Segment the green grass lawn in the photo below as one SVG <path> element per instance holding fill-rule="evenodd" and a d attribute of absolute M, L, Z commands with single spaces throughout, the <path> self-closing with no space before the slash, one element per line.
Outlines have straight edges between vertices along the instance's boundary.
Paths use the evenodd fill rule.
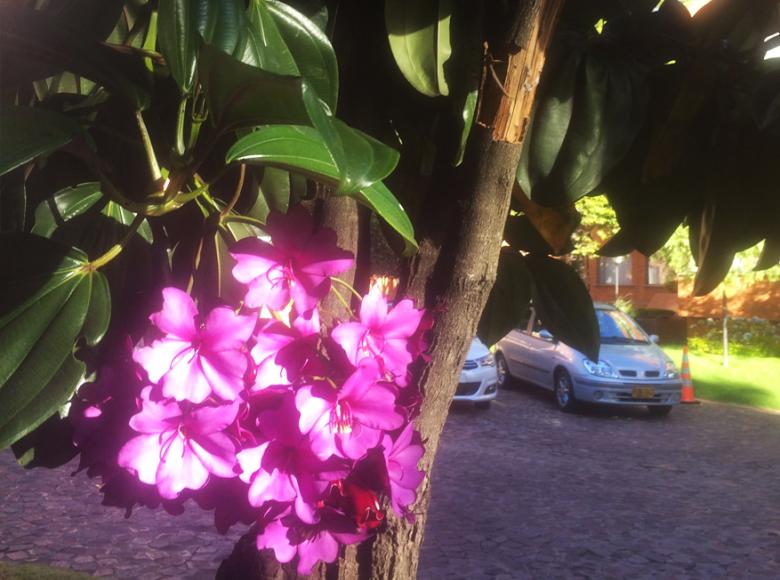
<path fill-rule="evenodd" d="M 689 359 L 692 378 L 696 397 L 702 399 L 741 404 L 765 409 L 780 410 L 780 358 L 775 357 L 769 358 L 730 355 L 729 368 L 723 368 L 721 355 L 689 352 Z M 662 346 L 665 351 L 679 367 L 682 360 L 682 348 L 677 346 Z"/>

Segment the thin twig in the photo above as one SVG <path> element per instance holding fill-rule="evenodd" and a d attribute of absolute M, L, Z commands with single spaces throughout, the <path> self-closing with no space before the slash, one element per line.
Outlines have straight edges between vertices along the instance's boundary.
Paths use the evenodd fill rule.
<path fill-rule="evenodd" d="M 228 204 L 220 213 L 220 217 L 224 217 L 230 213 L 236 204 L 240 196 L 240 194 L 243 188 L 245 177 L 246 172 L 246 168 L 245 164 L 240 164 L 240 170 L 239 179 L 234 192 L 233 196 Z"/>

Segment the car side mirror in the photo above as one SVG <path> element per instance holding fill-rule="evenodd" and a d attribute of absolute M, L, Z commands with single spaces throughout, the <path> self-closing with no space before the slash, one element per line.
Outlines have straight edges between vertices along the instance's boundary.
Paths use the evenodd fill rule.
<path fill-rule="evenodd" d="M 649 336 L 649 338 L 650 342 L 654 344 L 658 344 L 660 340 L 659 336 L 655 334 L 653 334 Z"/>
<path fill-rule="evenodd" d="M 553 336 L 549 331 L 545 329 L 541 329 L 538 334 L 541 339 L 549 341 L 554 341 L 554 337 Z"/>

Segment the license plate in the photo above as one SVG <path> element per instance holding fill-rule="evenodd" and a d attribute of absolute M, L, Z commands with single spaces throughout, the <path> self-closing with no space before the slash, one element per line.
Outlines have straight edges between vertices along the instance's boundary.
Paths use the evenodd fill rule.
<path fill-rule="evenodd" d="M 632 389 L 632 398 L 639 399 L 650 399 L 654 397 L 655 393 L 655 389 L 647 387 L 636 387 Z"/>

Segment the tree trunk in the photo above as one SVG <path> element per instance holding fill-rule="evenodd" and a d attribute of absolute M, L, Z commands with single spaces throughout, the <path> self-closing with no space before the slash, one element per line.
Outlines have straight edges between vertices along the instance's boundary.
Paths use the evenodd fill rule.
<path fill-rule="evenodd" d="M 480 113 L 471 134 L 464 162 L 460 167 L 440 167 L 416 225 L 421 252 L 407 263 L 400 291 L 437 312 L 428 363 L 417 378 L 425 397 L 420 416 L 414 421 L 426 444 L 426 452 L 419 466 L 427 472 L 413 510 L 418 518 L 413 525 L 389 517 L 387 529 L 359 547 L 349 547 L 337 564 L 315 570 L 311 577 L 330 580 L 410 580 L 416 577 L 419 558 L 431 495 L 430 473 L 464 358 L 495 278 L 502 238 L 521 148 L 546 51 L 563 0 L 527 0 L 519 3 L 504 37 L 497 40 L 483 74 Z M 254 578 L 281 579 L 285 575 L 271 564 L 266 568 L 253 567 Z"/>

